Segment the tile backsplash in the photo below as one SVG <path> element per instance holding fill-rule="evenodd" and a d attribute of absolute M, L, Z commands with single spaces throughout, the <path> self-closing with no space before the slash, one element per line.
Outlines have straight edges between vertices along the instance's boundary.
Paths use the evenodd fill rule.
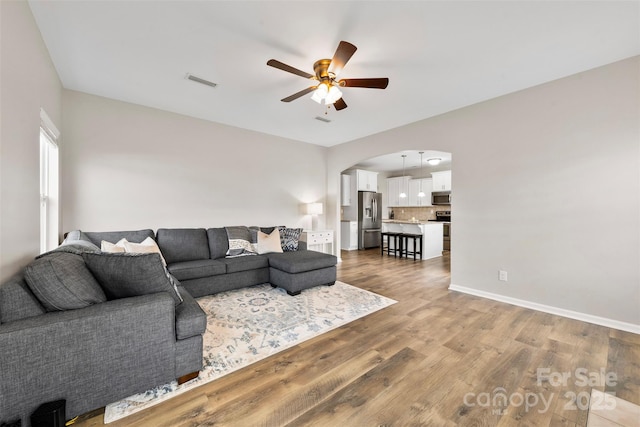
<path fill-rule="evenodd" d="M 435 212 L 438 211 L 450 210 L 450 207 L 446 206 L 433 206 L 429 207 L 398 207 L 388 208 L 387 217 L 389 217 L 392 209 L 394 213 L 394 219 L 399 220 L 423 220 L 436 219 L 436 215 Z"/>

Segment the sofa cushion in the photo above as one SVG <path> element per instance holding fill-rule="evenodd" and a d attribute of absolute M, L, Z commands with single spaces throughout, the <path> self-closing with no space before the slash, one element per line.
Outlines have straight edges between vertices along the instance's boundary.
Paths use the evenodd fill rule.
<path fill-rule="evenodd" d="M 269 267 L 268 258 L 259 254 L 254 256 L 245 256 L 241 257 L 225 258 L 218 260 L 226 266 L 226 273 L 233 273 L 237 272 Z"/>
<path fill-rule="evenodd" d="M 174 275 L 179 280 L 187 280 L 200 278 L 224 274 L 226 273 L 226 266 L 219 260 L 212 260 L 208 259 L 206 260 L 202 260 L 186 261 L 170 264 L 167 267 L 170 273 Z"/>
<path fill-rule="evenodd" d="M 102 239 L 110 242 L 117 242 L 123 238 L 131 242 L 140 243 L 148 237 L 155 238 L 154 230 L 149 229 L 143 229 L 145 230 L 123 231 L 93 232 L 81 232 L 81 237 L 90 239 L 91 242 L 100 247 Z"/>
<path fill-rule="evenodd" d="M 157 234 L 157 243 L 167 263 L 170 264 L 187 261 L 209 259 L 209 248 L 206 230 L 202 228 L 194 229 L 158 229 Z"/>
<path fill-rule="evenodd" d="M 87 266 L 102 287 L 108 299 L 117 299 L 162 292 L 166 292 L 170 294 L 177 306 L 182 302 L 180 295 L 169 278 L 166 270 L 163 265 L 159 254 L 155 253 L 144 254 L 118 253 L 109 253 L 93 254 L 87 253 L 82 255 Z"/>
<path fill-rule="evenodd" d="M 210 253 L 210 258 L 213 259 L 224 258 L 229 248 L 228 243 L 228 238 L 225 227 L 219 228 L 211 228 L 207 229 L 207 234 Z"/>
<path fill-rule="evenodd" d="M 30 289 L 47 311 L 59 311 L 83 308 L 97 303 L 106 302 L 106 296 L 99 284 L 89 270 L 80 255 L 61 251 L 54 251 L 31 262 L 25 269 L 25 279 Z"/>
<path fill-rule="evenodd" d="M 335 256 L 319 252 L 313 251 L 301 250 L 301 251 L 278 253 L 272 253 L 264 255 L 269 258 L 269 265 L 274 268 L 290 273 L 299 273 L 334 266 L 337 264 L 337 259 Z"/>
<path fill-rule="evenodd" d="M 176 307 L 175 315 L 176 331 L 176 338 L 179 340 L 188 338 L 194 336 L 203 334 L 206 329 L 206 315 L 197 302 L 184 287 L 179 286 L 178 289 L 183 300 L 183 303 Z"/>
<path fill-rule="evenodd" d="M 0 285 L 0 323 L 5 323 L 44 314 L 45 310 L 30 290 L 23 276 L 20 274 L 12 277 Z"/>

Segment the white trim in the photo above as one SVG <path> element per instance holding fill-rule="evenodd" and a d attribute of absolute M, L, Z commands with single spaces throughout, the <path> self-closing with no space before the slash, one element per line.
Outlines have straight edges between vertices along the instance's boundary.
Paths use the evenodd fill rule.
<path fill-rule="evenodd" d="M 57 141 L 60 135 L 60 132 L 54 124 L 43 108 L 40 108 L 41 127 L 48 133 L 51 138 L 53 143 L 57 145 Z"/>
<path fill-rule="evenodd" d="M 449 290 L 472 295 L 539 311 L 607 327 L 637 334 L 640 334 L 640 325 L 615 320 L 574 311 L 515 298 L 453 284 L 450 284 Z"/>

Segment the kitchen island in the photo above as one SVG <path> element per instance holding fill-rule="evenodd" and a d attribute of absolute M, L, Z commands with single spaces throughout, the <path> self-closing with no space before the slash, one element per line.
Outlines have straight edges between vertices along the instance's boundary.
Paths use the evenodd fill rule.
<path fill-rule="evenodd" d="M 415 234 L 422 234 L 422 259 L 424 260 L 442 256 L 443 246 L 443 222 L 427 221 L 418 221 L 386 220 L 382 220 L 382 231 L 410 233 Z M 409 251 L 413 251 L 413 243 L 411 239 L 408 240 Z M 390 247 L 394 250 L 394 240 L 390 239 Z"/>

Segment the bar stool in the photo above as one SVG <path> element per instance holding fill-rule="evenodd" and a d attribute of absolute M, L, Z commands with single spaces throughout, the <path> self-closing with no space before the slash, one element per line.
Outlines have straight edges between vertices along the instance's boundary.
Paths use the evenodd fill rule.
<path fill-rule="evenodd" d="M 422 238 L 423 240 L 422 230 L 418 224 L 406 224 L 403 228 L 403 232 L 400 237 L 401 239 L 401 246 L 402 250 L 401 255 L 407 257 L 412 256 L 415 261 L 418 254 L 422 260 Z M 411 245 L 412 251 L 409 250 L 409 240 L 413 244 Z"/>
<path fill-rule="evenodd" d="M 402 242 L 401 236 L 402 232 L 402 225 L 390 223 L 387 227 L 387 231 L 381 233 L 381 256 L 384 255 L 385 249 L 388 255 L 391 255 L 393 252 L 394 257 L 401 256 Z M 384 238 L 387 237 L 387 246 L 384 245 Z M 391 242 L 393 239 L 393 249 L 391 246 Z"/>
<path fill-rule="evenodd" d="M 391 256 L 392 252 L 395 258 L 402 250 L 402 242 L 401 237 L 403 233 L 397 232 L 386 231 L 381 233 L 381 256 L 384 255 L 386 249 L 387 254 Z M 387 236 L 387 246 L 384 245 L 384 240 Z M 391 246 L 391 240 L 393 237 L 393 249 Z"/>

